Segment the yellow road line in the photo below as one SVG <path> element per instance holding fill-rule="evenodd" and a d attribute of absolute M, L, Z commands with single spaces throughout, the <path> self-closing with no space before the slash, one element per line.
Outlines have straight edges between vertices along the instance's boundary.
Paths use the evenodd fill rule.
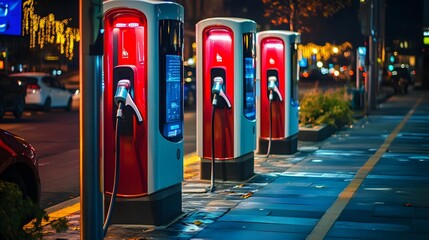
<path fill-rule="evenodd" d="M 49 224 L 50 222 L 60 218 L 65 217 L 79 211 L 80 209 L 80 202 L 79 202 L 72 205 L 50 213 L 48 213 L 49 219 L 48 221 L 42 220 L 41 226 L 45 226 Z M 23 229 L 28 229 L 33 227 L 33 224 L 34 220 L 23 227 L 25 228 Z"/>
<path fill-rule="evenodd" d="M 415 110 L 421 102 L 423 98 L 422 95 L 412 108 L 403 119 L 390 134 L 374 155 L 372 155 L 362 167 L 358 171 L 355 177 L 349 184 L 339 195 L 336 200 L 325 213 L 322 217 L 318 222 L 311 233 L 307 236 L 306 240 L 320 240 L 324 239 L 326 235 L 340 215 L 355 193 L 364 180 L 370 173 L 386 151 L 397 135 L 415 111 Z"/>
<path fill-rule="evenodd" d="M 57 211 L 55 211 L 49 214 L 50 219 L 54 219 L 63 217 L 71 214 L 76 212 L 80 210 L 80 203 L 81 202 L 77 203 L 59 210 Z"/>
<path fill-rule="evenodd" d="M 197 162 L 200 161 L 200 158 L 197 156 L 195 152 L 184 156 L 184 166 L 187 166 Z"/>

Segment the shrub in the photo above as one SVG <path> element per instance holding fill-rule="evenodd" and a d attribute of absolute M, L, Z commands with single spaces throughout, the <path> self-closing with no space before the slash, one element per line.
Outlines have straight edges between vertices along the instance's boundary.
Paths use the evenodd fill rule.
<path fill-rule="evenodd" d="M 43 239 L 43 230 L 42 221 L 48 221 L 49 217 L 45 211 L 35 204 L 28 198 L 24 198 L 22 192 L 16 184 L 0 180 L 0 239 L 5 240 L 14 240 L 18 239 L 22 240 Z M 56 231 L 63 231 L 68 228 L 63 226 L 67 224 L 67 218 L 60 218 L 60 219 L 50 222 Z M 27 228 L 24 227 L 25 223 L 34 218 L 32 222 L 31 227 Z M 59 221 L 64 224 L 58 226 L 52 223 Z"/>
<path fill-rule="evenodd" d="M 347 93 L 345 88 L 333 90 L 331 89 L 324 92 L 314 91 L 306 93 L 300 97 L 300 109 L 299 118 L 300 126 L 313 126 L 325 124 L 338 128 L 350 123 L 353 121 L 353 115 L 350 104 L 350 97 Z"/>
<path fill-rule="evenodd" d="M 37 208 L 29 198 L 23 198 L 22 193 L 17 185 L 15 184 L 3 181 L 0 181 L 0 236 L 2 236 L 2 239 L 34 239 L 30 234 L 23 230 L 23 226 L 27 220 L 36 215 Z"/>

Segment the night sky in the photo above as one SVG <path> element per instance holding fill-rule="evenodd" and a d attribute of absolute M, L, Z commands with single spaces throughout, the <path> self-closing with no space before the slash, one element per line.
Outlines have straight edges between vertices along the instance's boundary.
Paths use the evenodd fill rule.
<path fill-rule="evenodd" d="M 79 0 L 34 0 L 36 4 L 35 7 L 35 12 L 42 17 L 46 16 L 50 13 L 54 13 L 56 20 L 60 21 L 67 18 L 73 18 L 69 25 L 71 27 L 79 28 Z"/>
<path fill-rule="evenodd" d="M 394 39 L 403 39 L 407 36 L 413 38 L 421 38 L 422 34 L 423 20 L 423 0 L 410 0 L 406 1 L 400 0 L 387 0 L 386 27 L 386 40 L 391 41 Z"/>
<path fill-rule="evenodd" d="M 303 44 L 311 42 L 322 45 L 327 42 L 340 44 L 346 41 L 352 42 L 353 46 L 362 45 L 365 39 L 361 32 L 360 20 L 358 16 L 359 8 L 359 0 L 353 0 L 352 6 L 346 8 L 341 10 L 333 16 L 328 18 L 316 17 L 309 19 L 308 23 L 311 28 L 311 32 L 306 32 L 301 35 L 301 39 Z M 423 0 L 386 0 L 386 42 L 392 42 L 393 39 L 420 39 L 423 19 Z M 232 13 L 241 17 L 247 17 L 252 19 L 259 23 L 269 22 L 263 16 L 263 6 L 259 0 L 227 0 L 232 8 Z M 249 10 L 244 13 L 242 11 L 243 6 Z M 282 29 L 281 27 L 272 26 L 272 29 Z M 285 29 L 289 26 L 284 26 L 283 29 Z M 246 7 L 247 3 L 251 6 Z"/>
<path fill-rule="evenodd" d="M 328 42 L 336 44 L 340 44 L 347 41 L 352 43 L 353 46 L 361 45 L 364 41 L 364 37 L 361 33 L 361 29 L 360 22 L 358 17 L 359 5 L 359 1 L 354 1 L 353 6 L 346 8 L 341 10 L 333 16 L 327 18 L 319 17 L 315 17 L 309 20 L 311 29 L 311 32 L 303 33 L 302 36 L 302 40 L 303 44 L 311 42 L 322 45 Z"/>
<path fill-rule="evenodd" d="M 359 0 L 354 0 L 352 6 L 342 10 L 332 17 L 328 18 L 317 17 L 310 20 L 311 32 L 302 34 L 302 43 L 313 42 L 317 44 L 323 44 L 327 42 L 335 43 L 339 44 L 348 41 L 354 45 L 361 45 L 365 39 L 361 34 L 360 23 L 358 18 Z M 386 41 L 389 42 L 394 39 L 413 38 L 419 38 L 421 34 L 423 15 L 422 4 L 424 0 L 386 0 Z M 55 15 L 58 21 L 66 18 L 72 18 L 71 27 L 79 27 L 79 0 L 36 0 L 36 12 L 43 17 L 52 11 Z M 233 16 L 250 18 L 262 25 L 269 22 L 263 15 L 263 6 L 260 0 L 225 0 L 227 6 L 229 6 L 229 14 Z M 278 27 L 272 27 L 272 29 L 281 29 Z"/>

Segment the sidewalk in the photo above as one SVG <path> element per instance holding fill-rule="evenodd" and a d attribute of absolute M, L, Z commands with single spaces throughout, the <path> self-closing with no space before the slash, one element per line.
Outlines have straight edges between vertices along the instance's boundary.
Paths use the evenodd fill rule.
<path fill-rule="evenodd" d="M 261 156 L 255 155 L 255 176 L 246 182 L 216 182 L 217 189 L 215 193 L 204 192 L 210 183 L 199 179 L 199 162 L 193 163 L 189 171 L 197 174 L 188 174 L 183 184 L 183 215 L 170 225 L 161 227 L 147 226 L 113 225 L 109 227 L 107 239 L 277 239 L 429 239 L 429 92 L 411 90 L 409 94 L 392 96 L 367 117 L 360 118 L 352 125 L 343 129 L 322 142 L 299 142 L 298 152 L 291 155 L 272 155 L 267 159 Z M 80 215 L 79 211 L 69 214 L 70 228 L 66 233 L 46 233 L 43 239 L 80 239 L 79 221 Z"/>

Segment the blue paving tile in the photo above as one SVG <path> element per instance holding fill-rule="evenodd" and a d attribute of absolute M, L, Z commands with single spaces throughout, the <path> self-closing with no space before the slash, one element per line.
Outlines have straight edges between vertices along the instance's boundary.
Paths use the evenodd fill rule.
<path fill-rule="evenodd" d="M 347 205 L 346 209 L 342 211 L 341 215 L 338 217 L 337 221 L 346 222 L 370 223 L 383 223 L 405 225 L 409 224 L 410 219 L 404 218 L 394 218 L 390 217 L 374 216 L 373 213 L 372 209 L 370 210 L 354 210 L 350 209 Z"/>
<path fill-rule="evenodd" d="M 236 208 L 229 211 L 233 214 L 240 215 L 249 215 L 270 216 L 292 217 L 299 218 L 309 218 L 320 219 L 323 215 L 325 211 L 313 211 L 308 209 L 304 210 L 285 210 L 271 209 L 270 206 L 266 206 L 266 208 L 262 209 L 240 209 Z"/>
<path fill-rule="evenodd" d="M 324 240 L 344 240 L 344 238 L 342 237 L 325 237 Z M 361 240 L 363 239 L 358 236 L 354 236 L 356 237 L 348 237 L 347 240 Z"/>
<path fill-rule="evenodd" d="M 331 205 L 335 199 L 334 197 L 329 197 L 331 198 L 325 197 L 321 198 L 316 196 L 312 197 L 286 198 L 281 198 L 263 197 L 253 196 L 252 199 L 253 202 L 262 202 L 268 204 L 292 204 L 299 205 L 297 204 L 306 205 L 318 205 L 326 208 L 327 207 Z"/>
<path fill-rule="evenodd" d="M 306 211 L 324 211 L 326 210 L 326 206 L 324 206 L 316 204 L 312 205 L 290 204 L 273 204 L 273 203 L 268 205 L 264 202 L 259 202 L 253 201 L 252 197 L 249 201 L 241 202 L 241 203 L 237 205 L 235 209 L 263 209 L 267 208 L 271 210 L 285 210 Z"/>
<path fill-rule="evenodd" d="M 323 172 L 318 172 L 317 169 L 312 169 L 306 168 L 308 171 L 303 171 L 299 168 L 293 168 L 295 169 L 290 169 L 286 172 L 281 173 L 277 179 L 272 183 L 266 186 L 269 187 L 273 185 L 273 184 L 286 183 L 290 184 L 292 181 L 296 184 L 312 184 L 320 182 L 329 182 L 333 184 L 346 185 L 344 183 L 344 179 L 355 176 L 352 174 L 335 173 Z"/>
<path fill-rule="evenodd" d="M 378 231 L 387 231 L 402 232 L 409 231 L 411 227 L 407 224 L 392 224 L 381 222 L 383 223 L 373 222 L 352 222 L 342 221 L 338 221 L 334 224 L 333 228 L 344 229 L 352 230 L 354 229 Z"/>
<path fill-rule="evenodd" d="M 373 216 L 380 217 L 402 218 L 408 218 L 412 217 L 414 212 L 414 208 L 412 207 L 399 206 L 379 205 L 379 204 L 374 206 Z"/>
<path fill-rule="evenodd" d="M 229 212 L 238 215 L 243 215 L 260 216 L 266 216 L 271 215 L 272 211 L 271 209 L 261 209 L 263 208 L 257 209 L 242 209 L 234 208 Z"/>
<path fill-rule="evenodd" d="M 415 210 L 414 213 L 414 218 L 423 219 L 429 219 L 429 202 L 427 202 L 428 206 L 426 207 L 419 207 L 415 206 L 414 209 Z M 428 227 L 429 225 L 429 224 L 427 225 Z"/>
<path fill-rule="evenodd" d="M 206 229 L 206 230 L 196 235 L 194 239 L 205 240 L 203 239 L 217 240 L 215 239 L 224 240 L 236 239 L 251 240 L 259 240 L 263 239 L 276 240 L 301 240 L 305 239 L 306 235 L 307 234 L 289 233 L 270 232 L 262 231 L 236 230 L 232 230 Z"/>
<path fill-rule="evenodd" d="M 334 170 L 329 170 L 328 168 L 320 167 L 314 167 L 310 169 L 306 168 L 306 171 L 299 171 L 299 169 L 292 169 L 286 172 L 282 173 L 281 177 L 282 176 L 295 177 L 302 177 L 301 181 L 305 180 L 306 177 L 307 179 L 306 181 L 320 182 L 321 181 L 331 181 L 344 182 L 345 179 L 352 179 L 355 175 L 355 173 L 346 172 L 342 171 Z"/>
<path fill-rule="evenodd" d="M 379 172 L 381 174 L 374 174 L 378 172 L 376 172 L 374 171 L 372 174 L 367 177 L 367 179 L 380 179 L 399 180 L 403 180 L 420 181 L 424 181 L 429 182 L 429 177 L 425 176 L 413 176 L 407 175 L 403 176 L 399 175 L 389 175 L 384 173 L 386 172 Z M 426 174 L 423 175 L 427 175 L 427 172 Z"/>
<path fill-rule="evenodd" d="M 262 223 L 283 224 L 305 225 L 315 225 L 319 219 L 301 218 L 286 217 L 270 216 L 263 216 L 241 215 L 236 215 L 231 212 L 231 213 L 225 215 L 218 219 L 218 221 L 231 222 L 243 222 Z"/>
<path fill-rule="evenodd" d="M 421 233 L 429 234 L 429 219 L 412 219 L 411 224 L 411 230 L 412 232 Z"/>
<path fill-rule="evenodd" d="M 304 189 L 292 189 L 288 188 L 284 189 L 278 188 L 271 188 L 263 189 L 255 194 L 256 196 L 261 197 L 285 198 L 304 197 L 336 197 L 340 193 L 342 189 L 333 189 L 328 186 L 320 184 L 315 184 L 313 187 Z"/>
<path fill-rule="evenodd" d="M 261 231 L 269 232 L 292 233 L 296 233 L 309 234 L 312 230 L 314 226 L 308 225 L 284 224 L 263 223 L 243 222 L 217 222 L 208 226 L 207 229 L 221 229 L 238 230 Z"/>
<path fill-rule="evenodd" d="M 333 227 L 328 233 L 326 239 L 350 239 L 373 240 L 425 240 L 429 239 L 429 234 L 423 233 L 413 233 L 402 231 L 384 231 L 368 229 L 346 229 Z"/>

